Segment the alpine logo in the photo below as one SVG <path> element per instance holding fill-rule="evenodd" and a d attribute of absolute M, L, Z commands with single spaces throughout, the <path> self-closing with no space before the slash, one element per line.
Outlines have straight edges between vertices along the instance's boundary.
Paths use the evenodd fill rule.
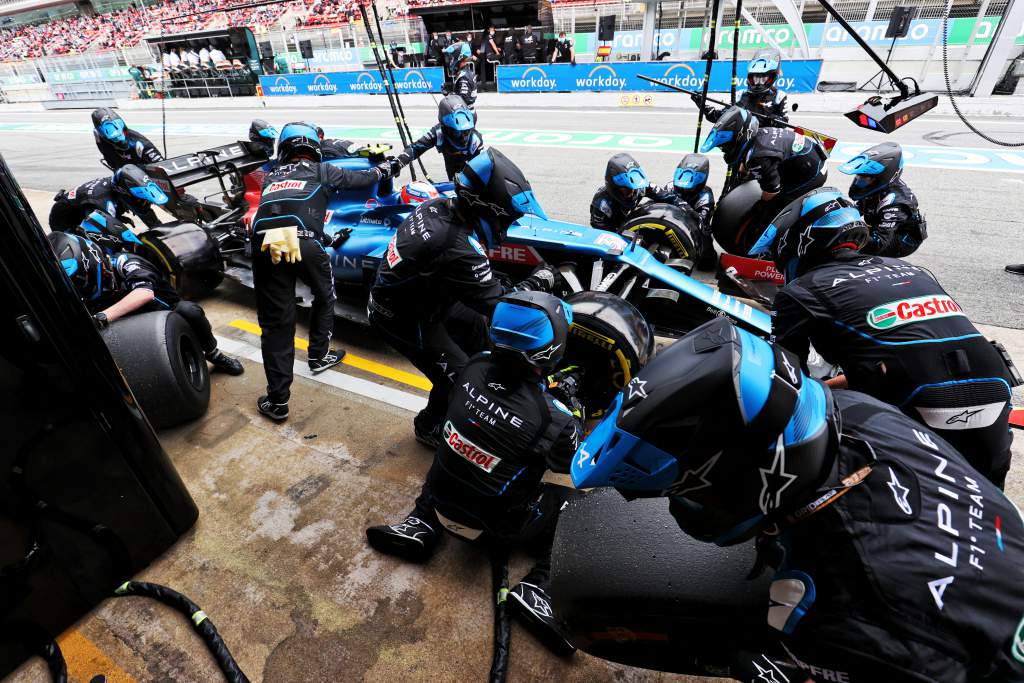
<path fill-rule="evenodd" d="M 464 437 L 458 432 L 450 420 L 444 424 L 443 436 L 446 443 L 451 450 L 479 468 L 489 473 L 501 462 L 500 458 L 480 448 Z"/>
<path fill-rule="evenodd" d="M 307 181 L 291 180 L 272 182 L 264 189 L 263 194 L 267 194 L 279 191 L 288 190 L 300 190 L 304 189 Z"/>
<path fill-rule="evenodd" d="M 964 315 L 959 305 L 950 297 L 946 295 L 934 295 L 894 301 L 871 309 L 866 316 L 867 323 L 874 329 L 884 330 L 915 322 Z"/>

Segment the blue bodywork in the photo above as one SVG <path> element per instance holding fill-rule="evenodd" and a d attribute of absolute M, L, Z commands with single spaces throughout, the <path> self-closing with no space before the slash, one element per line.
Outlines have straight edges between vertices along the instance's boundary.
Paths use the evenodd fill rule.
<path fill-rule="evenodd" d="M 704 303 L 709 309 L 709 315 L 727 315 L 743 325 L 766 335 L 771 332 L 770 316 L 755 308 L 660 262 L 649 252 L 617 234 L 577 224 L 528 216 L 510 226 L 505 242 L 534 247 L 540 250 L 565 252 L 567 257 L 574 255 L 630 265 L 662 285 Z M 337 282 L 363 283 L 367 271 L 375 271 L 395 230 L 412 211 L 414 206 L 401 203 L 400 193 L 393 188 L 390 180 L 370 187 L 338 193 L 331 199 L 325 232 L 333 238 L 342 230 L 351 230 L 347 239 L 337 249 L 327 247 Z M 366 158 L 346 158 L 328 162 L 353 171 L 371 167 Z M 434 184 L 440 194 L 451 196 L 454 190 L 452 182 Z"/>

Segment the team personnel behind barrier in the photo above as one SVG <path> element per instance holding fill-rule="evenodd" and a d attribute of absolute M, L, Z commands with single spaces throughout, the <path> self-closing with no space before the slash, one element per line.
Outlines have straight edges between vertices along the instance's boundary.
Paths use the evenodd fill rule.
<path fill-rule="evenodd" d="M 468 357 L 483 346 L 482 331 L 498 300 L 510 289 L 496 278 L 490 268 L 486 250 L 501 243 L 511 223 L 526 214 L 545 215 L 522 171 L 499 151 L 491 147 L 469 161 L 455 179 L 455 199 L 440 198 L 419 204 L 394 235 L 382 260 L 368 301 L 369 320 L 381 336 L 433 383 L 427 406 L 414 419 L 415 438 L 431 448 L 437 448 L 450 392 L 455 378 L 468 361 Z M 542 263 L 532 275 L 511 290 L 551 290 L 556 282 L 556 271 Z M 459 325 L 451 324 L 454 315 Z"/>
<path fill-rule="evenodd" d="M 262 331 L 261 344 L 268 391 L 256 401 L 259 412 L 276 421 L 286 420 L 293 373 L 296 314 L 295 295 L 296 280 L 302 280 L 313 293 L 307 365 L 313 373 L 321 372 L 341 362 L 345 352 L 330 349 L 330 341 L 333 331 L 335 295 L 333 269 L 325 248 L 328 241 L 323 229 L 330 192 L 369 186 L 390 177 L 401 165 L 388 161 L 368 170 L 354 171 L 321 162 L 321 145 L 315 127 L 305 123 L 290 123 L 282 128 L 278 142 L 278 160 L 276 166 L 264 179 L 260 204 L 253 221 L 253 274 L 258 318 Z"/>
<path fill-rule="evenodd" d="M 1012 503 L 936 433 L 876 399 L 854 391 L 833 391 L 799 371 L 799 358 L 719 319 L 702 325 L 660 353 L 641 371 L 580 448 L 571 468 L 576 487 L 616 486 L 629 495 L 669 497 L 669 508 L 683 532 L 699 540 L 729 546 L 756 537 L 760 571 L 771 565 L 776 571 L 766 603 L 765 643 L 751 643 L 747 650 L 768 649 L 792 661 L 812 680 L 854 683 L 999 682 L 1024 681 L 1024 582 L 1019 581 L 1024 560 L 1024 524 Z M 770 660 L 759 656 L 728 676 L 745 681 L 784 680 L 770 669 Z M 689 573 L 709 570 L 683 559 L 673 580 L 686 581 Z M 701 602 L 713 613 L 716 595 L 701 595 Z"/>
<path fill-rule="evenodd" d="M 771 254 L 787 283 L 776 295 L 773 308 L 773 333 L 776 340 L 806 364 L 811 343 L 823 358 L 842 367 L 849 387 L 890 403 L 929 427 L 958 449 L 972 466 L 1001 488 L 1010 465 L 1012 436 L 1008 428 L 1012 387 L 1021 380 L 1005 352 L 985 339 L 957 304 L 927 270 L 897 259 L 858 253 L 868 239 L 868 228 L 856 208 L 835 189 L 824 187 L 812 192 L 788 205 L 776 218 L 752 252 Z"/>
<path fill-rule="evenodd" d="M 735 105 L 756 114 L 765 115 L 788 122 L 787 98 L 785 93 L 778 90 L 775 84 L 781 68 L 781 56 L 777 50 L 767 49 L 758 52 L 748 65 L 747 80 L 747 89 L 742 92 Z M 718 121 L 726 110 L 704 104 L 705 117 L 713 123 Z M 780 125 L 767 119 L 760 119 L 762 129 Z M 698 106 L 702 106 L 702 99 L 699 94 L 691 93 L 691 98 Z"/>
<path fill-rule="evenodd" d="M 530 25 L 524 27 L 520 40 L 522 63 L 527 64 L 537 63 L 538 59 L 538 54 L 541 50 L 542 41 Z"/>
<path fill-rule="evenodd" d="M 838 168 L 840 172 L 855 176 L 849 191 L 850 197 L 856 201 L 858 208 L 871 229 L 869 241 L 861 251 L 867 254 L 901 257 L 914 253 L 927 237 L 927 224 L 919 209 L 916 197 L 902 179 L 903 159 L 902 148 L 896 142 L 886 142 L 869 148 Z"/>
<path fill-rule="evenodd" d="M 413 510 L 398 524 L 367 528 L 367 539 L 376 550 L 421 562 L 432 556 L 444 529 L 465 540 L 496 543 L 527 542 L 538 557 L 536 565 L 509 593 L 511 607 L 532 631 L 559 654 L 568 654 L 575 650 L 566 640 L 552 610 L 549 592 L 550 555 L 557 518 L 563 502 L 575 492 L 565 487 L 541 483 L 546 469 L 566 474 L 580 438 L 582 412 L 569 381 L 547 391 L 545 377 L 557 368 L 563 354 L 572 318 L 570 306 L 552 296 L 541 292 L 519 292 L 504 296 L 497 304 L 488 333 L 494 350 L 472 358 L 455 380 L 435 458 Z"/>
<path fill-rule="evenodd" d="M 149 262 L 140 256 L 125 252 L 117 253 L 111 259 L 95 242 L 76 235 L 60 232 L 53 232 L 48 235 L 48 240 L 79 295 L 91 312 L 98 328 L 103 329 L 120 318 L 139 313 L 166 310 L 172 310 L 186 320 L 197 336 L 207 359 L 216 369 L 231 375 L 241 375 L 245 371 L 241 363 L 220 351 L 210 324 L 202 308 L 194 302 L 184 301 L 161 273 Z"/>
<path fill-rule="evenodd" d="M 419 139 L 411 143 L 397 158 L 405 167 L 431 149 L 435 149 L 443 155 L 447 177 L 451 180 L 460 171 L 468 160 L 476 156 L 483 147 L 482 137 L 475 127 L 476 115 L 459 95 L 452 94 L 444 97 L 439 105 L 438 116 L 438 123 Z"/>
<path fill-rule="evenodd" d="M 575 57 L 573 41 L 567 37 L 565 32 L 562 30 L 553 45 L 549 60 L 550 63 L 570 63 L 575 64 Z"/>
<path fill-rule="evenodd" d="M 151 141 L 140 133 L 126 127 L 124 120 L 110 108 L 103 107 L 93 111 L 91 116 L 94 129 L 94 137 L 98 148 L 107 166 L 115 171 L 128 164 L 143 165 L 160 161 L 164 158 Z"/>
<path fill-rule="evenodd" d="M 118 169 L 113 175 L 95 179 L 70 190 L 61 190 L 55 197 L 49 216 L 49 227 L 55 231 L 74 231 L 88 215 L 97 209 L 122 219 L 130 212 L 137 216 L 150 228 L 161 224 L 151 205 L 165 205 L 169 198 L 158 185 L 138 166 L 128 164 Z"/>

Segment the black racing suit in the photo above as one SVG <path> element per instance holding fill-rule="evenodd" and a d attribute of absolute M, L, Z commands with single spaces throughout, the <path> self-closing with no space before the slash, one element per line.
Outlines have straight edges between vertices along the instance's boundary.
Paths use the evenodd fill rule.
<path fill-rule="evenodd" d="M 788 121 L 787 106 L 787 95 L 774 87 L 757 96 L 748 91 L 743 91 L 737 101 L 736 105 L 753 113 L 770 116 L 783 121 Z M 710 105 L 705 105 L 705 117 L 712 122 L 717 122 L 725 109 L 716 108 Z M 778 126 L 767 118 L 759 118 L 759 124 L 761 128 Z"/>
<path fill-rule="evenodd" d="M 126 140 L 124 146 L 119 146 L 108 140 L 94 130 L 94 135 L 97 146 L 106 164 L 115 171 L 126 165 L 131 164 L 142 166 L 164 160 L 163 156 L 149 139 L 132 129 L 126 128 L 124 132 Z"/>
<path fill-rule="evenodd" d="M 902 180 L 896 179 L 888 185 L 858 200 L 857 205 L 871 229 L 870 242 L 862 249 L 862 253 L 899 257 L 904 257 L 913 253 L 927 237 L 927 224 L 918 207 L 916 196 Z"/>
<path fill-rule="evenodd" d="M 555 524 L 561 504 L 572 492 L 563 487 L 540 483 L 546 470 L 567 474 L 579 441 L 582 426 L 567 407 L 547 392 L 542 377 L 525 373 L 521 360 L 484 353 L 470 359 L 455 381 L 442 430 L 440 445 L 412 514 L 437 529 L 441 526 L 464 538 L 473 539 L 482 531 L 491 539 L 530 541 L 540 558 L 531 576 L 546 585 Z"/>
<path fill-rule="evenodd" d="M 379 267 L 369 298 L 368 311 L 370 321 L 385 340 L 404 356 L 432 382 L 428 405 L 416 418 L 418 428 L 428 432 L 443 419 L 454 379 L 465 366 L 469 355 L 486 348 L 486 323 L 498 301 L 508 290 L 492 273 L 486 252 L 457 208 L 454 200 L 439 198 L 419 204 L 414 211 L 398 228 Z M 519 284 L 516 289 L 533 289 L 529 281 Z"/>
<path fill-rule="evenodd" d="M 474 129 L 465 145 L 459 146 L 447 137 L 441 124 L 435 124 L 429 131 L 420 138 L 411 143 L 398 158 L 406 166 L 429 150 L 436 149 L 443 157 L 447 176 L 451 181 L 468 161 L 476 156 L 483 148 L 482 136 Z"/>
<path fill-rule="evenodd" d="M 303 280 L 313 294 L 308 355 L 310 359 L 321 359 L 328 353 L 333 329 L 335 296 L 333 269 L 325 248 L 324 221 L 331 192 L 370 186 L 383 178 L 378 168 L 356 171 L 343 169 L 330 164 L 301 160 L 294 163 L 279 164 L 265 176 L 259 207 L 253 221 L 253 274 L 259 324 L 262 329 L 262 354 L 268 382 L 268 395 L 272 403 L 288 403 L 293 375 L 295 326 L 296 322 L 295 292 L 296 280 Z M 272 263 L 270 252 L 261 250 L 265 230 L 292 226 L 298 229 L 301 257 L 298 263 Z"/>
<path fill-rule="evenodd" d="M 459 95 L 470 109 L 474 109 L 478 91 L 477 77 L 474 65 L 470 59 L 458 69 L 453 78 L 453 82 L 452 93 Z"/>
<path fill-rule="evenodd" d="M 115 190 L 111 177 L 104 177 L 90 181 L 70 190 L 62 190 L 55 195 L 49 218 L 50 230 L 69 232 L 75 230 L 92 211 L 100 209 L 122 220 L 129 211 L 137 216 L 149 227 L 160 226 L 160 221 L 149 203 L 144 200 L 129 197 Z"/>
<path fill-rule="evenodd" d="M 535 32 L 530 31 L 523 34 L 520 41 L 522 59 L 522 63 L 527 64 L 531 64 L 537 62 L 537 53 L 540 46 L 540 40 Z"/>
<path fill-rule="evenodd" d="M 515 34 L 509 29 L 504 38 L 502 44 L 502 49 L 501 62 L 506 65 L 515 64 L 519 61 L 518 56 L 519 46 Z"/>
<path fill-rule="evenodd" d="M 204 352 L 209 353 L 217 349 L 218 344 L 204 310 L 195 302 L 182 300 L 180 296 L 164 275 L 154 265 L 144 258 L 135 254 L 123 252 L 110 257 L 114 275 L 112 288 L 102 293 L 99 297 L 86 302 L 91 313 L 99 313 L 124 298 L 129 293 L 137 289 L 146 289 L 154 292 L 153 300 L 136 310 L 133 314 L 166 310 L 172 310 L 183 317 L 198 337 Z"/>
<path fill-rule="evenodd" d="M 626 221 L 641 205 L 644 198 L 655 202 L 670 203 L 675 203 L 671 196 L 674 192 L 649 185 L 640 200 L 632 207 L 627 207 L 616 201 L 606 187 L 602 186 L 595 192 L 590 207 L 590 225 L 595 228 L 612 231 L 619 232 Z"/>
<path fill-rule="evenodd" d="M 775 577 L 768 615 L 769 625 L 786 633 L 779 638 L 793 661 L 813 680 L 852 683 L 1006 683 L 1024 681 L 1024 525 L 1014 506 L 992 483 L 979 476 L 947 442 L 881 402 L 858 392 L 838 391 L 832 394 L 841 418 L 842 434 L 830 483 L 836 483 L 870 465 L 871 474 L 830 505 L 783 529 L 781 541 L 786 558 Z M 766 679 L 758 666 L 747 680 L 763 683 Z"/>
<path fill-rule="evenodd" d="M 867 256 L 844 249 L 831 262 L 812 269 L 777 292 L 773 309 L 773 333 L 776 340 L 806 362 L 810 343 L 826 361 L 840 365 L 848 380 L 850 389 L 865 392 L 895 406 L 930 427 L 961 451 L 975 468 L 1001 488 L 1010 464 L 1012 436 L 1008 429 L 1013 374 L 997 349 L 978 331 L 956 303 L 925 269 L 894 258 Z"/>
<path fill-rule="evenodd" d="M 351 158 L 358 155 L 349 152 L 353 145 L 353 141 L 345 139 L 324 139 L 321 143 L 321 151 L 323 161 L 346 158 Z"/>
<path fill-rule="evenodd" d="M 811 190 L 823 185 L 827 176 L 826 162 L 828 156 L 817 141 L 791 129 L 771 127 L 759 130 L 742 160 L 743 171 L 751 178 L 756 179 L 764 192 L 780 194 L 772 201 L 781 208 L 787 203 Z"/>

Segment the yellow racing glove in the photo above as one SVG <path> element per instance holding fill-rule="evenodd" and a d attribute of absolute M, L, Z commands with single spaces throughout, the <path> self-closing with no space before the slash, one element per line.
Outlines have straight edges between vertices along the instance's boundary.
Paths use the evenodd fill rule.
<path fill-rule="evenodd" d="M 296 226 L 271 229 L 264 232 L 261 251 L 270 251 L 272 263 L 277 264 L 283 259 L 288 263 L 295 263 L 301 261 L 301 253 Z"/>

